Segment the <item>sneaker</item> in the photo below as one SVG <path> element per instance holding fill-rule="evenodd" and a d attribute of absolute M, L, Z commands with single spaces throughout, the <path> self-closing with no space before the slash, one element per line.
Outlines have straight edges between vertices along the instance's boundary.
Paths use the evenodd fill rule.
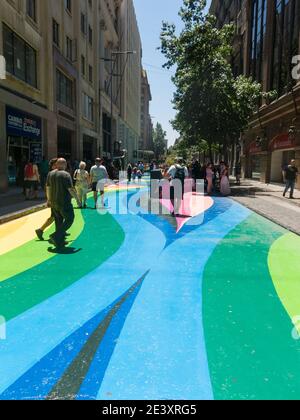
<path fill-rule="evenodd" d="M 55 246 L 56 249 L 60 249 L 66 246 L 67 244 L 68 246 L 68 242 L 58 243 L 53 237 L 51 238 L 50 236 L 49 243 L 54 246 Z"/>
<path fill-rule="evenodd" d="M 291 196 L 290 198 L 291 200 L 295 200 L 295 197 Z"/>
<path fill-rule="evenodd" d="M 44 240 L 43 235 L 43 231 L 41 229 L 37 229 L 35 232 L 39 240 L 42 241 Z"/>

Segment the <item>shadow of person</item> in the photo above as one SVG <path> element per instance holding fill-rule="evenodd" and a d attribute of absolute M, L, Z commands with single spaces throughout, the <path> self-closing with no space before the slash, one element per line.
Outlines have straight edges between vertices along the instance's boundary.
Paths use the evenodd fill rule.
<path fill-rule="evenodd" d="M 72 247 L 57 248 L 49 247 L 48 250 L 49 253 L 56 254 L 67 255 L 71 255 L 76 254 L 82 251 L 82 248 L 77 249 Z"/>

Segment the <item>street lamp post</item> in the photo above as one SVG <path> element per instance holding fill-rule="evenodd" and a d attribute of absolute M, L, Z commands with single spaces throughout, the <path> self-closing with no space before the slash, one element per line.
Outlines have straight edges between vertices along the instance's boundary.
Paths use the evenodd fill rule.
<path fill-rule="evenodd" d="M 102 58 L 100 59 L 106 62 L 110 62 L 110 100 L 111 104 L 110 115 L 111 124 L 110 131 L 110 137 L 109 152 L 112 159 L 113 159 L 113 152 L 114 154 L 113 147 L 114 144 L 113 139 L 113 86 L 113 80 L 115 75 L 114 72 L 114 65 L 116 62 L 118 56 L 124 55 L 128 56 L 131 55 L 136 54 L 136 51 L 111 51 L 111 57 L 109 58 Z M 122 74 L 116 76 L 118 76 L 123 77 L 124 71 Z M 127 63 L 128 62 L 126 62 L 125 67 Z"/>

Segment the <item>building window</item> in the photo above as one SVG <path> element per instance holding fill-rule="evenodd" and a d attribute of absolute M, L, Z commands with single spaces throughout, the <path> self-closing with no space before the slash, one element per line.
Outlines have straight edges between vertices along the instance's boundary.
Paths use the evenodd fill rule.
<path fill-rule="evenodd" d="M 53 37 L 53 43 L 57 46 L 59 47 L 60 43 L 59 28 L 59 24 L 53 19 L 52 23 Z"/>
<path fill-rule="evenodd" d="M 19 37 L 5 25 L 3 25 L 3 54 L 6 60 L 6 68 L 8 72 L 12 74 L 19 79 L 25 82 L 34 87 L 37 87 L 37 66 L 36 51 L 23 40 Z"/>
<path fill-rule="evenodd" d="M 250 73 L 254 78 L 260 82 L 263 80 L 263 71 L 262 67 L 264 51 L 264 46 L 266 33 L 267 19 L 267 0 L 254 0 L 252 6 L 252 15 L 251 36 L 250 69 Z"/>
<path fill-rule="evenodd" d="M 72 11 L 72 0 L 65 0 L 65 8 L 70 14 Z"/>
<path fill-rule="evenodd" d="M 73 52 L 72 54 L 73 48 L 73 43 L 71 39 L 67 36 L 66 39 L 66 56 L 68 60 L 72 61 L 73 59 Z"/>
<path fill-rule="evenodd" d="M 89 81 L 92 85 L 93 81 L 93 68 L 90 64 L 89 66 Z"/>
<path fill-rule="evenodd" d="M 57 94 L 56 96 L 57 102 L 58 102 L 72 109 L 74 108 L 74 94 L 73 81 L 64 75 L 61 71 L 57 69 L 56 72 L 56 90 Z"/>
<path fill-rule="evenodd" d="M 81 59 L 81 73 L 83 77 L 85 77 L 86 71 L 86 63 L 85 58 L 82 54 Z"/>
<path fill-rule="evenodd" d="M 26 12 L 29 17 L 36 22 L 36 0 L 27 0 L 26 3 Z"/>
<path fill-rule="evenodd" d="M 274 21 L 272 65 L 272 88 L 277 90 L 279 95 L 280 96 L 290 91 L 295 82 L 292 77 L 292 57 L 298 54 L 300 22 L 300 2 L 297 0 L 274 0 L 275 4 L 275 16 Z"/>
<path fill-rule="evenodd" d="M 90 25 L 89 28 L 89 43 L 92 47 L 93 43 L 93 31 Z"/>
<path fill-rule="evenodd" d="M 81 30 L 82 34 L 86 35 L 87 31 L 87 19 L 85 14 L 83 13 L 81 13 Z"/>
<path fill-rule="evenodd" d="M 90 121 L 94 121 L 94 102 L 92 98 L 87 95 L 88 94 L 83 93 L 82 96 L 82 111 L 84 118 L 88 119 Z"/>

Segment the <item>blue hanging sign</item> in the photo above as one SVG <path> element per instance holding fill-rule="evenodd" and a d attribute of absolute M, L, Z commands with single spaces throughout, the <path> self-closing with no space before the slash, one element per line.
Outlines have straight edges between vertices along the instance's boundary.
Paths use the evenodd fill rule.
<path fill-rule="evenodd" d="M 42 123 L 40 118 L 38 117 L 27 114 L 21 111 L 8 106 L 6 108 L 6 123 L 7 135 L 14 136 L 23 137 L 31 139 L 37 141 L 41 141 L 42 137 Z"/>

